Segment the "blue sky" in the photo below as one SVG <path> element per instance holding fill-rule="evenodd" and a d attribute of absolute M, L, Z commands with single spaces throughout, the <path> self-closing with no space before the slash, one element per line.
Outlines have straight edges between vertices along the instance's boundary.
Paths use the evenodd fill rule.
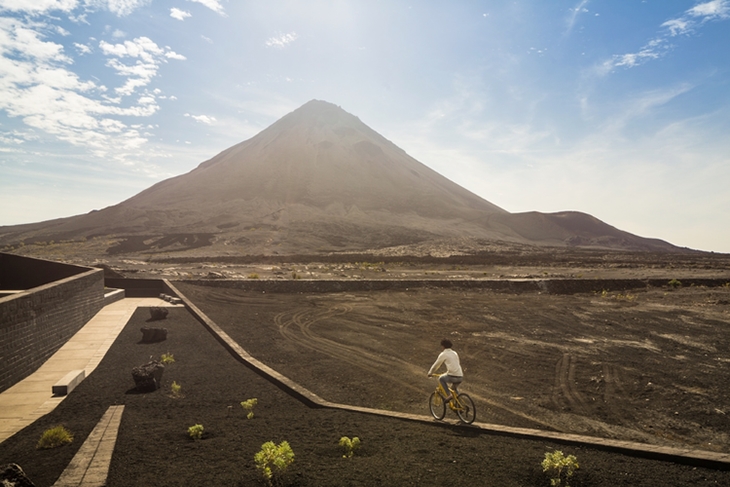
<path fill-rule="evenodd" d="M 730 0 L 431 1 L 57 0 L 0 0 L 0 225 L 26 223 L 79 214 L 116 204 L 161 180 L 187 172 L 224 149 L 250 137 L 313 98 L 340 105 L 420 161 L 491 202 L 511 212 L 576 210 L 586 212 L 622 230 L 696 249 L 730 253 Z"/>

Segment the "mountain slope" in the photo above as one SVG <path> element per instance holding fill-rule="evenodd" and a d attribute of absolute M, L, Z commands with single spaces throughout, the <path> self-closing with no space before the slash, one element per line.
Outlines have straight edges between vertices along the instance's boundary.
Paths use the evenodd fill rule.
<path fill-rule="evenodd" d="M 411 157 L 349 113 L 330 103 L 313 100 L 287 115 L 257 135 L 226 150 L 186 174 L 163 181 L 117 205 L 83 215 L 34 224 L 0 228 L 0 243 L 46 239 L 65 240 L 104 235 L 123 240 L 112 252 L 212 247 L 218 252 L 259 253 L 304 253 L 338 251 L 361 251 L 447 239 L 464 238 L 550 245 L 580 245 L 669 250 L 674 247 L 664 242 L 643 239 L 618 230 L 585 214 L 569 213 L 547 215 L 535 213 L 513 215 L 448 180 Z"/>

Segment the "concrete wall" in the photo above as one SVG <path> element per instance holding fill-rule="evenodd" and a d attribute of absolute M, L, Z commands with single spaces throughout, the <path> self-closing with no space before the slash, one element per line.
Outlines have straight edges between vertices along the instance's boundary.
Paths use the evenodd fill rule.
<path fill-rule="evenodd" d="M 25 289 L 20 292 L 0 298 L 0 393 L 32 373 L 62 346 L 102 308 L 104 299 L 104 283 L 103 270 L 86 268 L 15 256 L 8 258 L 8 254 L 0 254 L 0 274 L 11 289 Z M 60 276 L 64 277 L 32 287 L 19 286 L 20 283 L 32 284 Z M 7 277 L 15 275 L 20 277 L 15 282 Z M 11 271 L 6 273 L 5 265 L 10 262 Z"/>
<path fill-rule="evenodd" d="M 182 282 L 205 286 L 241 289 L 246 291 L 280 293 L 313 292 L 341 292 L 413 289 L 427 287 L 436 288 L 481 289 L 515 293 L 530 292 L 543 292 L 553 294 L 593 293 L 604 291 L 624 291 L 643 288 L 667 286 L 669 279 L 561 279 L 459 280 L 251 280 L 200 279 L 196 280 L 186 280 Z M 724 285 L 729 279 L 682 279 L 682 286 L 704 286 L 711 287 Z"/>
<path fill-rule="evenodd" d="M 169 289 L 162 279 L 137 279 L 115 278 L 105 278 L 106 287 L 118 289 L 125 289 L 125 297 L 157 297 L 162 293 L 168 293 Z"/>
<path fill-rule="evenodd" d="M 12 254 L 0 253 L 0 290 L 26 290 L 64 279 L 88 271 L 89 268 L 45 260 L 20 256 Z"/>

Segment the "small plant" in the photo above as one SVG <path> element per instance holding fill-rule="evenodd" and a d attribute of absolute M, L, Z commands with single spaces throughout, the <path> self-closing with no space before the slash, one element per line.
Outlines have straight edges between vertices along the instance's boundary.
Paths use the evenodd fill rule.
<path fill-rule="evenodd" d="M 562 451 L 557 450 L 551 453 L 545 452 L 545 458 L 542 463 L 543 472 L 549 473 L 552 487 L 561 487 L 563 479 L 565 480 L 565 487 L 569 487 L 568 481 L 572 476 L 575 470 L 579 468 L 577 458 L 573 455 L 564 456 Z"/>
<path fill-rule="evenodd" d="M 58 447 L 73 441 L 73 436 L 71 432 L 63 426 L 60 425 L 44 431 L 36 446 L 37 449 L 49 449 Z"/>
<path fill-rule="evenodd" d="M 161 356 L 160 362 L 165 365 L 170 364 L 175 362 L 175 360 L 173 354 L 169 353 L 163 353 Z"/>
<path fill-rule="evenodd" d="M 354 437 L 351 439 L 346 436 L 342 436 L 339 441 L 339 445 L 346 451 L 342 458 L 352 458 L 355 450 L 359 448 L 360 444 L 360 440 L 358 437 Z"/>
<path fill-rule="evenodd" d="M 633 301 L 636 299 L 636 295 L 633 295 L 629 293 L 625 294 L 623 294 L 619 293 L 616 297 L 617 300 L 622 300 Z"/>
<path fill-rule="evenodd" d="M 259 279 L 260 275 L 256 273 L 252 273 L 248 275 L 249 280 L 250 279 Z"/>
<path fill-rule="evenodd" d="M 673 279 L 668 282 L 668 284 L 669 286 L 676 289 L 677 288 L 682 286 L 682 282 L 676 279 Z"/>
<path fill-rule="evenodd" d="M 197 440 L 201 439 L 203 434 L 204 428 L 202 424 L 196 424 L 188 428 L 188 434 L 193 440 Z"/>
<path fill-rule="evenodd" d="M 257 405 L 257 398 L 252 398 L 244 401 L 240 403 L 243 408 L 248 411 L 247 416 L 248 419 L 252 419 L 254 416 L 253 408 Z"/>
<path fill-rule="evenodd" d="M 171 393 L 172 397 L 177 398 L 182 397 L 181 390 L 181 385 L 174 381 L 171 385 Z"/>
<path fill-rule="evenodd" d="M 262 471 L 264 478 L 271 487 L 273 485 L 274 473 L 272 467 L 276 467 L 276 474 L 282 474 L 286 469 L 294 460 L 294 453 L 287 441 L 282 441 L 277 447 L 272 440 L 263 444 L 260 451 L 254 455 L 254 460 L 258 469 Z"/>

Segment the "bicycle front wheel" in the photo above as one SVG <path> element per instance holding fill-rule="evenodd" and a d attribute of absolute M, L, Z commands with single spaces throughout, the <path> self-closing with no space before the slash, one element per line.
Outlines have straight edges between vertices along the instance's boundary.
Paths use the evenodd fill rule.
<path fill-rule="evenodd" d="M 431 395 L 429 399 L 429 409 L 433 417 L 438 420 L 442 420 L 444 418 L 446 410 L 446 406 L 441 395 L 434 391 Z"/>
<path fill-rule="evenodd" d="M 466 394 L 458 394 L 457 399 L 459 403 L 459 407 L 456 408 L 456 412 L 459 417 L 463 423 L 469 424 L 473 423 L 476 417 L 476 409 L 474 404 L 471 398 Z"/>

